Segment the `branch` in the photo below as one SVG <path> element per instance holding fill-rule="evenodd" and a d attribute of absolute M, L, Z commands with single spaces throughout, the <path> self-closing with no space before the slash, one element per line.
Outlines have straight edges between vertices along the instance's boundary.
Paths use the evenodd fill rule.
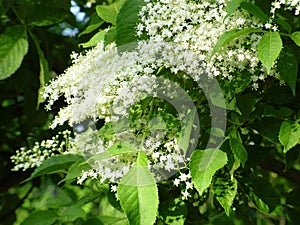
<path fill-rule="evenodd" d="M 300 186 L 300 171 L 293 168 L 289 169 L 285 171 L 285 164 L 271 157 L 269 157 L 267 156 L 264 161 L 260 164 L 261 167 L 267 170 L 274 172 L 283 177 L 287 179 L 298 186 Z"/>

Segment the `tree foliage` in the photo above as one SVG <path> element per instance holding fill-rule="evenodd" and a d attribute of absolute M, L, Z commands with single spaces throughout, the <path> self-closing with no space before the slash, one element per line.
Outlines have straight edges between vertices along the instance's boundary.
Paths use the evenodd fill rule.
<path fill-rule="evenodd" d="M 264 24 L 259 27 L 242 27 L 230 29 L 218 35 L 206 59 L 208 63 L 223 64 L 222 54 L 231 54 L 237 47 L 256 54 L 255 68 L 252 74 L 242 66 L 223 77 L 217 73 L 218 64 L 215 68 L 217 84 L 203 79 L 200 85 L 181 68 L 172 67 L 172 61 L 178 58 L 151 50 L 168 64 L 143 70 L 146 75 L 153 73 L 159 84 L 164 83 L 158 79 L 170 80 L 179 86 L 172 86 L 173 90 L 181 90 L 179 96 L 171 97 L 158 85 L 156 97 L 143 96 L 140 101 L 132 105 L 127 120 L 110 121 L 100 118 L 91 128 L 80 131 L 82 124 L 64 124 L 53 129 L 48 129 L 54 117 L 70 103 L 67 94 L 57 97 L 55 103 L 42 95 L 56 92 L 49 89 L 51 80 L 59 79 L 66 69 L 86 56 L 74 57 L 72 62 L 69 55 L 73 52 L 89 55 L 103 43 L 104 51 L 116 48 L 120 61 L 134 53 L 141 43 L 151 40 L 154 36 L 151 32 L 159 32 L 172 43 L 174 34 L 170 34 L 157 24 L 151 31 L 137 26 L 143 22 L 140 11 L 144 7 L 150 7 L 148 1 L 136 0 L 99 1 L 71 0 L 40 1 L 36 0 L 0 0 L 0 140 L 1 182 L 0 207 L 0 224 L 141 224 L 299 224 L 300 200 L 300 95 L 299 81 L 300 17 L 287 5 L 281 8 L 271 1 L 248 1 L 236 0 L 226 1 L 226 11 L 222 22 L 246 15 L 256 24 Z M 104 179 L 105 175 L 93 173 L 94 166 L 109 162 L 118 163 L 119 158 L 122 163 L 130 161 L 132 166 L 123 170 L 119 180 Z M 161 135 L 162 131 L 166 132 L 162 138 L 173 137 L 179 142 L 172 147 L 164 142 L 151 152 L 142 149 L 148 134 Z M 82 135 L 80 142 L 88 149 L 90 139 L 94 145 L 99 138 L 109 146 L 106 151 L 82 155 L 73 150 L 81 147 L 75 140 Z M 173 173 L 168 174 L 168 154 L 175 149 L 175 145 L 188 161 L 178 163 L 181 167 Z M 189 32 L 189 24 L 200 27 L 201 22 L 188 18 L 182 32 Z M 184 47 L 197 53 L 203 52 L 194 46 L 191 38 L 190 43 Z M 190 103 L 193 110 L 178 112 L 179 107 Z M 130 59 L 127 64 L 120 67 L 123 75 L 132 65 Z M 155 168 L 156 162 L 165 162 L 165 168 Z M 235 60 L 244 63 L 244 57 L 240 52 Z M 132 133 L 140 145 L 132 145 Z M 16 166 L 12 163 L 19 164 L 20 171 L 11 171 Z M 124 85 L 130 78 L 119 81 L 119 86 Z M 81 12 L 72 14 L 70 8 L 77 9 Z M 214 127 L 215 121 L 221 121 L 220 127 Z M 186 117 L 181 122 L 180 115 L 185 113 Z M 51 110 L 44 110 L 47 105 L 51 104 Z M 158 181 L 157 176 L 168 177 Z M 83 123 L 88 124 L 91 118 L 87 118 Z M 182 54 L 179 47 L 176 53 Z M 198 1 L 182 1 L 194 3 Z M 166 50 L 171 46 L 163 46 Z M 131 134 L 125 132 L 133 130 Z M 23 157 L 24 161 L 17 161 Z"/>

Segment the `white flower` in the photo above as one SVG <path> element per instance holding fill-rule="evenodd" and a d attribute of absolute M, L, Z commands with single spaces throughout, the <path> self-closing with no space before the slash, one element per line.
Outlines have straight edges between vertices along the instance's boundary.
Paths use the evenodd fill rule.
<path fill-rule="evenodd" d="M 184 200 L 186 200 L 191 196 L 190 193 L 186 190 L 182 192 L 181 191 L 183 201 Z"/>
<path fill-rule="evenodd" d="M 118 191 L 117 190 L 117 185 L 111 185 L 111 190 L 114 192 Z"/>
<path fill-rule="evenodd" d="M 176 178 L 175 178 L 173 183 L 175 183 L 173 184 L 177 187 L 180 183 L 180 179 Z"/>
<path fill-rule="evenodd" d="M 15 155 L 11 156 L 11 161 L 15 164 L 14 171 L 21 170 L 21 169 L 24 171 L 28 169 L 40 166 L 42 162 L 50 157 L 55 153 L 59 153 L 63 154 L 72 153 L 73 148 L 70 135 L 71 131 L 66 131 L 60 132 L 56 136 L 51 138 L 52 139 L 45 140 L 40 143 L 36 141 L 34 145 L 31 149 L 26 149 L 25 147 L 21 147 L 20 150 L 17 150 Z M 60 139 L 65 139 L 61 143 Z"/>
<path fill-rule="evenodd" d="M 179 177 L 180 181 L 182 181 L 182 182 L 187 180 L 189 178 L 187 174 L 183 173 L 181 173 Z"/>
<path fill-rule="evenodd" d="M 193 184 L 191 182 L 188 181 L 184 184 L 186 184 L 186 189 L 193 189 Z"/>
<path fill-rule="evenodd" d="M 284 7 L 285 10 L 295 11 L 295 15 L 299 15 L 300 3 L 300 1 L 298 0 L 279 0 L 281 1 L 276 0 L 275 2 L 272 2 L 272 6 L 270 11 L 272 15 L 273 19 L 275 16 L 276 10 Z"/>

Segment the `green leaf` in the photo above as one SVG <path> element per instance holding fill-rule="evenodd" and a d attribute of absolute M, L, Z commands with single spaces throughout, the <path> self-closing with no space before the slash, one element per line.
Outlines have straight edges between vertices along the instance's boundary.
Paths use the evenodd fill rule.
<path fill-rule="evenodd" d="M 197 111 L 194 107 L 194 109 L 192 109 L 186 117 L 185 120 L 186 124 L 183 124 L 182 128 L 180 129 L 183 129 L 181 133 L 182 134 L 180 137 L 178 144 L 183 151 L 184 155 L 187 153 L 190 144 L 191 136 L 191 135 L 193 131 L 193 127 L 195 120 L 196 116 L 199 116 L 197 115 Z"/>
<path fill-rule="evenodd" d="M 245 2 L 243 2 L 240 4 L 241 8 L 242 8 L 247 11 L 251 14 L 255 16 L 256 17 L 262 21 L 260 22 L 267 23 L 269 21 L 269 17 L 263 12 L 261 8 L 258 7 L 258 6 L 251 3 Z"/>
<path fill-rule="evenodd" d="M 279 137 L 280 142 L 284 147 L 284 154 L 297 144 L 300 138 L 300 126 L 297 122 L 289 121 L 284 121 L 281 126 L 280 128 Z"/>
<path fill-rule="evenodd" d="M 46 207 L 55 209 L 59 209 L 65 206 L 72 204 L 72 197 L 67 195 L 67 192 L 61 191 L 60 190 L 55 194 L 55 198 L 51 197 L 49 199 L 45 204 Z"/>
<path fill-rule="evenodd" d="M 106 32 L 104 40 L 104 46 L 108 46 L 107 45 L 116 41 L 117 30 L 116 27 L 112 27 Z"/>
<path fill-rule="evenodd" d="M 58 216 L 54 210 L 38 210 L 40 211 L 35 211 L 28 216 L 21 224 L 22 225 L 51 225 L 55 223 L 58 218 Z"/>
<path fill-rule="evenodd" d="M 282 41 L 279 33 L 277 32 L 266 32 L 260 40 L 257 47 L 258 54 L 258 58 L 266 68 L 267 69 L 267 73 L 269 74 L 272 66 L 279 55 L 281 51 L 282 47 Z"/>
<path fill-rule="evenodd" d="M 300 207 L 300 200 L 299 202 L 300 196 L 300 188 L 296 188 L 294 189 L 290 192 L 288 194 L 286 198 L 287 205 L 288 204 L 294 206 Z"/>
<path fill-rule="evenodd" d="M 125 119 L 120 119 L 120 120 L 113 122 L 109 122 L 105 123 L 103 127 L 98 131 L 98 134 L 99 136 L 109 140 L 112 140 L 114 137 L 114 135 L 120 133 L 129 129 L 129 125 L 127 120 Z"/>
<path fill-rule="evenodd" d="M 39 108 L 39 104 L 43 102 L 44 100 L 41 94 L 44 88 L 46 83 L 50 80 L 50 74 L 47 60 L 45 59 L 44 54 L 40 47 L 38 40 L 34 34 L 30 32 L 30 34 L 32 38 L 36 48 L 39 58 L 40 72 L 39 76 L 40 86 L 38 92 L 38 98 L 37 105 L 37 109 Z"/>
<path fill-rule="evenodd" d="M 290 87 L 293 94 L 295 97 L 296 89 L 296 84 L 298 72 L 298 63 L 296 58 L 295 55 L 292 50 L 287 47 L 285 47 L 282 52 L 279 58 L 277 66 L 277 69 L 280 75 L 280 76 L 289 86 Z"/>
<path fill-rule="evenodd" d="M 248 153 L 246 149 L 242 143 L 238 140 L 234 138 L 230 138 L 229 142 L 230 144 L 231 149 L 235 157 L 241 162 L 243 167 L 245 167 L 245 164 L 248 158 Z"/>
<path fill-rule="evenodd" d="M 226 104 L 223 91 L 219 85 L 219 83 L 218 82 L 214 82 L 209 84 L 209 88 L 206 88 L 205 94 L 206 96 L 208 101 L 212 103 L 214 105 L 221 108 L 226 109 Z M 209 82 L 211 81 L 207 80 L 205 81 Z"/>
<path fill-rule="evenodd" d="M 184 201 L 179 198 L 171 198 L 161 203 L 160 202 L 159 211 L 160 219 L 165 223 L 163 224 L 178 225 L 184 225 L 186 219 L 187 213 L 187 207 Z"/>
<path fill-rule="evenodd" d="M 61 22 L 65 19 L 70 15 L 70 10 L 69 12 L 70 7 L 69 5 L 65 5 L 63 6 L 60 4 L 56 2 L 52 1 L 44 1 L 39 4 L 32 4 L 33 6 L 28 9 L 27 16 L 28 24 L 35 26 L 41 27 L 46 26 L 50 26 Z"/>
<path fill-rule="evenodd" d="M 259 100 L 259 98 L 257 98 L 257 96 L 250 94 L 244 94 L 237 97 L 237 105 L 239 109 L 243 116 L 247 117 L 255 110 L 255 106 L 256 104 Z"/>
<path fill-rule="evenodd" d="M 291 38 L 297 46 L 300 46 L 300 31 L 297 31 L 293 33 L 290 35 Z"/>
<path fill-rule="evenodd" d="M 257 208 L 263 212 L 268 213 L 270 210 L 268 204 L 255 193 L 256 192 L 250 191 L 248 195 L 249 197 L 249 198 L 255 206 Z"/>
<path fill-rule="evenodd" d="M 4 33 L 0 35 L 0 80 L 6 79 L 14 73 L 15 73 L 18 68 L 20 67 L 24 57 L 27 54 L 28 50 L 28 44 L 27 35 L 25 30 L 24 27 L 20 26 L 11 26 L 13 27 L 8 27 Z"/>
<path fill-rule="evenodd" d="M 253 176 L 249 178 L 247 178 L 242 181 L 244 186 L 245 183 L 247 187 L 243 187 L 255 205 L 261 210 L 265 212 L 273 211 L 279 204 L 280 206 L 280 197 L 278 192 L 277 191 L 276 187 L 275 187 L 266 179 L 253 174 Z M 241 182 L 238 183 L 241 184 Z"/>
<path fill-rule="evenodd" d="M 117 18 L 117 31 L 116 42 L 117 46 L 121 46 L 125 44 L 135 42 L 137 41 L 136 32 L 136 27 L 139 20 L 138 14 L 142 6 L 146 4 L 147 3 L 143 0 L 126 0 Z M 127 46 L 130 47 L 132 46 Z"/>
<path fill-rule="evenodd" d="M 61 216 L 63 221 L 70 222 L 72 222 L 79 218 L 85 219 L 86 217 L 86 212 L 82 209 L 79 207 L 75 205 L 68 207 L 63 211 L 63 212 Z"/>
<path fill-rule="evenodd" d="M 68 169 L 71 165 L 77 161 L 84 159 L 82 157 L 82 156 L 77 155 L 65 154 L 61 154 L 59 155 L 55 155 L 49 158 L 42 162 L 41 166 L 37 167 L 31 175 L 26 181 L 33 179 L 33 178 L 47 174 L 54 173 L 64 169 Z"/>
<path fill-rule="evenodd" d="M 227 162 L 226 166 L 228 169 L 232 180 L 234 176 L 234 172 L 239 168 L 241 163 L 240 162 L 238 159 L 237 161 L 231 149 L 229 142 L 229 140 L 226 140 L 222 145 L 222 149 L 227 155 Z M 228 129 L 230 129 L 229 127 Z"/>
<path fill-rule="evenodd" d="M 275 22 L 278 24 L 289 33 L 292 31 L 292 28 L 288 21 L 288 19 L 279 15 L 279 17 L 277 18 L 275 18 Z"/>
<path fill-rule="evenodd" d="M 99 216 L 99 220 L 101 221 L 103 225 L 127 225 L 128 223 L 126 216 L 125 218 L 114 217 L 110 216 Z M 89 224 L 88 224 L 86 225 L 91 225 Z"/>
<path fill-rule="evenodd" d="M 266 104 L 264 104 L 263 107 L 263 116 L 266 117 L 283 118 L 289 116 L 291 116 L 294 112 L 293 110 L 287 107 L 282 107 L 278 109 L 275 109 L 272 105 Z"/>
<path fill-rule="evenodd" d="M 262 30 L 261 29 L 253 28 L 245 28 L 243 29 L 237 29 L 231 30 L 227 32 L 226 32 L 219 37 L 215 46 L 211 54 L 211 57 L 221 50 L 221 48 L 225 46 L 235 39 L 236 38 L 240 37 L 240 36 L 255 32 L 262 32 Z"/>
<path fill-rule="evenodd" d="M 138 156 L 136 164 L 129 171 L 121 180 L 118 186 L 117 194 L 120 201 L 121 205 L 127 216 L 130 224 L 135 225 L 151 225 L 155 223 L 159 200 L 158 199 L 158 191 L 155 180 L 152 174 L 148 168 L 147 156 L 146 156 L 145 152 L 140 152 Z"/>
<path fill-rule="evenodd" d="M 223 138 L 225 135 L 224 131 L 220 128 L 216 127 L 212 127 L 210 128 L 205 132 L 212 135 L 216 137 Z"/>
<path fill-rule="evenodd" d="M 110 23 L 114 25 L 116 25 L 117 19 L 118 14 L 120 9 L 124 3 L 124 0 L 119 0 L 109 5 L 100 5 L 96 6 L 96 11 L 99 17 L 105 21 L 106 22 Z"/>
<path fill-rule="evenodd" d="M 87 162 L 83 161 L 78 161 L 71 165 L 65 178 L 58 183 L 59 185 L 62 181 L 63 182 L 69 181 L 81 176 L 83 170 L 85 171 L 91 169 L 91 167 Z"/>
<path fill-rule="evenodd" d="M 116 193 L 111 191 L 111 186 L 113 185 L 109 185 L 107 189 L 105 189 L 105 193 L 108 201 L 111 206 L 115 208 L 113 209 L 119 210 L 117 211 L 123 212 L 122 208 L 120 204 L 120 202 L 117 198 Z M 124 215 L 127 222 L 127 217 L 125 215 L 124 213 Z"/>
<path fill-rule="evenodd" d="M 243 0 L 230 0 L 232 1 L 228 2 L 226 6 L 227 14 L 224 19 L 224 20 L 234 13 L 236 10 L 240 5 Z"/>
<path fill-rule="evenodd" d="M 93 217 L 91 218 L 90 218 L 83 223 L 83 225 L 110 225 L 114 223 L 107 223 L 100 221 L 101 220 L 97 217 Z"/>
<path fill-rule="evenodd" d="M 129 144 L 122 142 L 118 142 L 109 147 L 105 152 L 92 156 L 89 160 L 89 161 L 94 160 L 102 160 L 115 156 L 119 155 L 126 154 L 138 153 L 138 150 L 133 146 Z"/>
<path fill-rule="evenodd" d="M 272 143 L 277 144 L 275 145 L 279 144 L 279 139 L 278 135 L 282 121 L 278 119 L 265 117 L 265 118 L 262 119 L 251 124 L 251 127 L 258 131 L 261 136 Z"/>
<path fill-rule="evenodd" d="M 204 191 L 208 188 L 211 183 L 213 175 L 217 172 L 216 171 L 225 166 L 227 162 L 227 157 L 226 153 L 220 150 L 216 149 L 207 149 L 205 150 L 198 150 L 194 151 L 191 157 L 190 164 L 190 170 L 193 182 L 200 195 L 202 195 Z"/>
<path fill-rule="evenodd" d="M 79 44 L 79 46 L 82 46 L 83 48 L 87 48 L 96 46 L 98 42 L 103 41 L 104 39 L 106 34 L 106 30 L 101 30 L 97 33 L 87 42 Z"/>
<path fill-rule="evenodd" d="M 104 22 L 103 20 L 96 15 L 93 14 L 91 17 L 91 21 L 89 23 L 88 27 L 80 33 L 79 32 L 78 37 L 81 37 L 83 35 L 88 34 L 94 31 L 100 27 Z"/>
<path fill-rule="evenodd" d="M 216 198 L 221 205 L 223 207 L 225 211 L 227 216 L 229 216 L 230 210 L 230 206 L 231 208 L 234 199 L 237 193 L 237 187 L 238 187 L 236 179 L 233 178 L 233 181 L 223 178 L 218 178 L 215 183 L 214 182 L 213 188 Z"/>

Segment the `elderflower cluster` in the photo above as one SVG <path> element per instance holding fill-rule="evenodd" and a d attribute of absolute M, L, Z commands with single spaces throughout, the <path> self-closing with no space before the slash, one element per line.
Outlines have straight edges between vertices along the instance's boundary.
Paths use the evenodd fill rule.
<path fill-rule="evenodd" d="M 146 153 L 148 157 L 148 167 L 157 181 L 165 179 L 161 174 L 162 171 L 169 176 L 177 172 L 185 163 L 185 157 L 182 153 L 177 141 L 176 137 L 169 136 L 161 138 L 156 136 L 156 137 L 147 137 L 139 148 Z M 101 183 L 108 181 L 113 183 L 117 182 L 128 172 L 131 167 L 135 164 L 138 152 L 134 152 L 131 154 L 124 154 L 90 162 L 92 169 L 86 171 L 82 171 L 82 175 L 77 182 L 81 185 L 87 178 L 98 179 Z M 87 157 L 103 153 L 116 142 L 121 141 L 137 149 L 138 147 L 132 145 L 135 143 L 128 143 L 124 137 L 124 136 L 120 139 L 117 137 L 121 134 L 116 134 L 114 139 L 106 143 L 102 139 L 97 136 L 97 132 L 90 129 L 84 133 L 76 135 L 75 144 L 77 149 L 81 149 L 81 154 Z M 129 132 L 122 132 L 122 135 L 129 134 Z"/>
<path fill-rule="evenodd" d="M 140 120 L 140 128 L 128 126 L 120 130 L 116 129 L 111 137 L 109 132 L 103 131 L 103 136 L 96 128 L 95 123 L 100 120 L 104 120 L 105 124 L 111 124 L 113 129 L 122 125 L 125 118 L 129 117 L 131 107 L 148 96 L 161 97 L 170 101 L 184 97 L 174 82 L 157 75 L 161 68 L 165 68 L 171 71 L 175 78 L 180 71 L 184 73 L 199 84 L 205 74 L 212 78 L 220 76 L 230 80 L 235 79 L 234 75 L 242 71 L 248 72 L 253 83 L 253 87 L 257 89 L 257 81 L 265 79 L 266 73 L 258 59 L 256 49 L 263 34 L 253 33 L 236 39 L 228 44 L 224 50 L 217 53 L 211 58 L 214 47 L 219 37 L 227 31 L 249 27 L 261 29 L 272 29 L 271 25 L 262 24 L 254 17 L 245 11 L 239 9 L 228 18 L 225 18 L 227 14 L 226 5 L 229 1 L 221 0 L 205 0 L 201 1 L 183 0 L 161 0 L 154 3 L 148 1 L 139 14 L 140 22 L 137 26 L 137 35 L 141 36 L 145 32 L 149 37 L 149 41 L 139 41 L 136 46 L 121 46 L 125 51 L 119 51 L 115 44 L 104 46 L 104 42 L 99 42 L 96 47 L 88 51 L 84 55 L 75 53 L 71 55 L 73 64 L 61 75 L 46 86 L 42 95 L 48 102 L 46 107 L 49 111 L 61 96 L 65 99 L 67 106 L 61 109 L 51 124 L 51 129 L 68 122 L 69 126 L 79 127 L 71 146 L 66 151 L 63 143 L 55 140 L 36 144 L 32 150 L 26 151 L 22 149 L 11 159 L 17 164 L 14 170 L 25 169 L 40 165 L 47 158 L 57 152 L 63 153 L 70 152 L 83 154 L 91 165 L 91 169 L 84 170 L 78 180 L 79 185 L 88 178 L 97 179 L 101 182 L 117 183 L 130 169 L 136 161 L 137 152 L 113 155 L 104 158 L 106 150 L 113 148 L 118 143 L 126 144 L 146 153 L 148 161 L 148 167 L 157 180 L 163 179 L 162 174 L 171 174 L 186 164 L 186 159 L 178 142 L 178 132 L 169 132 L 167 128 L 158 128 L 167 132 L 156 132 L 148 136 L 151 130 L 143 120 L 142 116 L 135 120 Z M 175 186 L 183 185 L 182 198 L 185 200 L 192 196 L 193 187 L 190 174 L 181 173 L 174 181 Z M 190 109 L 181 103 L 177 119 L 181 121 Z M 150 130 L 145 136 L 141 129 Z M 89 126 L 79 126 L 92 121 Z M 293 5 L 286 2 L 286 8 Z M 271 75 L 277 76 L 275 72 L 271 70 Z M 192 139 L 191 144 L 197 141 Z"/>
<path fill-rule="evenodd" d="M 293 11 L 295 15 L 299 15 L 300 11 L 300 1 L 298 0 L 277 0 L 273 2 L 272 1 L 272 6 L 270 11 L 273 17 L 275 16 L 276 10 L 283 8 L 283 9 Z"/>
<path fill-rule="evenodd" d="M 83 123 L 90 119 L 97 121 L 103 118 L 106 123 L 112 122 L 116 126 L 122 123 L 123 119 L 128 117 L 131 106 L 148 96 L 161 97 L 172 101 L 182 97 L 179 85 L 167 79 L 159 78 L 153 74 L 162 67 L 169 68 L 175 75 L 178 71 L 183 71 L 193 77 L 194 81 L 199 81 L 206 70 L 201 64 L 202 59 L 182 46 L 175 46 L 169 43 L 153 41 L 140 41 L 134 51 L 126 51 L 119 53 L 116 46 L 112 44 L 104 48 L 103 43 L 99 43 L 95 48 L 87 52 L 85 56 L 73 54 L 73 65 L 66 70 L 64 74 L 58 77 L 46 87 L 43 95 L 48 101 L 47 108 L 51 108 L 54 103 L 60 96 L 64 96 L 67 106 L 61 109 L 51 125 L 52 128 L 67 122 L 72 126 Z M 126 142 L 134 144 L 135 148 L 146 152 L 149 162 L 149 168 L 158 180 L 163 179 L 158 171 L 165 170 L 168 174 L 177 169 L 186 161 L 177 142 L 177 134 L 154 132 L 155 136 L 136 137 L 132 135 L 142 131 L 128 128 L 116 133 L 108 140 L 104 137 L 99 136 L 96 129 L 88 129 L 75 135 L 74 148 L 88 158 L 94 155 L 101 154 L 118 142 Z M 98 179 L 102 182 L 106 181 L 115 182 L 127 173 L 129 169 L 136 161 L 136 155 L 124 154 L 93 162 L 92 169 L 87 171 L 83 171 L 82 176 L 77 182 L 81 183 L 89 177 Z M 181 121 L 190 109 L 185 105 L 180 104 Z"/>
<path fill-rule="evenodd" d="M 148 95 L 153 96 L 158 96 L 157 89 L 163 85 L 166 90 L 172 91 L 171 86 L 164 81 L 158 81 L 153 73 L 163 66 L 170 69 L 173 72 L 184 71 L 188 74 L 192 74 L 196 81 L 200 80 L 200 76 L 205 72 L 200 65 L 201 58 L 193 54 L 183 47 L 173 45 L 168 43 L 153 41 L 148 42 L 142 41 L 138 43 L 137 51 L 130 51 L 119 54 L 116 46 L 112 44 L 104 50 L 103 43 L 99 43 L 95 48 L 87 52 L 85 56 L 79 55 L 74 57 L 72 66 L 67 69 L 65 73 L 54 80 L 45 89 L 43 96 L 48 99 L 48 103 L 47 108 L 49 109 L 60 96 L 64 96 L 68 106 L 60 110 L 57 116 L 52 123 L 51 129 L 68 121 L 70 125 L 81 122 L 88 118 L 92 118 L 96 119 L 101 118 L 107 121 L 117 119 L 118 117 L 128 115 L 128 111 L 129 107 L 139 100 Z"/>
<path fill-rule="evenodd" d="M 192 182 L 190 173 L 180 172 L 180 174 L 177 179 L 176 177 L 173 182 L 174 186 L 182 188 L 181 189 L 182 200 L 187 200 L 192 198 L 196 201 L 194 201 L 194 206 L 197 206 L 199 202 L 197 201 L 199 196 L 198 196 L 197 192 L 195 197 L 193 193 L 194 187 L 194 186 Z"/>
<path fill-rule="evenodd" d="M 221 0 L 206 0 L 202 1 L 180 0 L 163 0 L 156 2 L 148 2 L 141 10 L 139 14 L 140 22 L 137 27 L 137 33 L 140 37 L 145 32 L 150 38 L 150 40 L 165 41 L 169 41 L 192 50 L 196 54 L 206 63 L 208 74 L 215 76 L 220 76 L 229 80 L 234 79 L 234 72 L 247 71 L 252 79 L 253 86 L 257 87 L 257 77 L 264 79 L 266 75 L 266 71 L 259 61 L 256 50 L 257 45 L 263 34 L 259 33 L 248 34 L 236 39 L 228 44 L 226 49 L 217 53 L 211 58 L 214 47 L 219 37 L 226 32 L 235 29 L 242 29 L 248 27 L 263 29 L 264 25 L 257 19 L 244 10 L 237 9 L 230 17 L 226 18 L 227 12 L 226 6 L 229 1 Z M 273 70 L 272 75 L 276 75 Z"/>
<path fill-rule="evenodd" d="M 27 148 L 23 147 L 16 151 L 16 154 L 11 157 L 11 161 L 15 164 L 15 166 L 12 170 L 16 171 L 21 170 L 25 171 L 26 170 L 32 168 L 37 167 L 41 165 L 43 161 L 58 153 L 64 154 L 69 152 L 70 148 L 67 149 L 66 146 L 69 145 L 70 139 L 70 131 L 66 130 L 66 131 L 61 132 L 57 135 L 51 139 L 45 140 L 43 140 L 40 144 L 39 142 L 35 142 L 34 146 L 30 149 L 25 149 Z M 63 138 L 63 141 L 59 140 Z"/>

